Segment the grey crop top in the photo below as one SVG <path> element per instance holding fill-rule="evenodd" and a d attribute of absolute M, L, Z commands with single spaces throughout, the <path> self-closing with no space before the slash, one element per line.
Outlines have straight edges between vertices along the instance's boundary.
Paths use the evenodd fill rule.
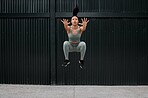
<path fill-rule="evenodd" d="M 73 32 L 72 27 L 71 25 L 70 27 L 70 33 L 68 34 L 69 40 L 69 42 L 80 42 L 81 34 L 79 25 L 78 28 L 76 29 L 77 33 L 76 36 Z"/>

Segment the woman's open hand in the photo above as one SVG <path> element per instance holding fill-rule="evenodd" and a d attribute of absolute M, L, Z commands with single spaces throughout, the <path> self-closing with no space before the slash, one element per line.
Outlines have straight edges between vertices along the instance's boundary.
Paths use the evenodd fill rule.
<path fill-rule="evenodd" d="M 86 18 L 80 20 L 82 20 L 82 23 L 79 23 L 83 26 L 87 26 L 87 23 L 90 21 Z"/>
<path fill-rule="evenodd" d="M 67 26 L 71 23 L 69 21 L 68 23 L 68 19 L 65 19 L 61 20 L 62 23 Z"/>

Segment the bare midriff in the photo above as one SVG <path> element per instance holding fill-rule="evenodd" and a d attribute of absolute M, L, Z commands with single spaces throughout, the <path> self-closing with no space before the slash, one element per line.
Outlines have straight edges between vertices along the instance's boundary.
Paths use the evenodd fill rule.
<path fill-rule="evenodd" d="M 80 42 L 70 42 L 73 44 L 78 44 Z"/>

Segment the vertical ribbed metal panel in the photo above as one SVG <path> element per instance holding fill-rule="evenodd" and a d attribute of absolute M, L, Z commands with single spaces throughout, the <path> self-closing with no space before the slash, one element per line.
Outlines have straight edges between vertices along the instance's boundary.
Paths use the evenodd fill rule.
<path fill-rule="evenodd" d="M 50 5 L 50 1 L 48 0 L 0 0 L 0 13 L 48 13 L 49 11 Z"/>
<path fill-rule="evenodd" d="M 89 84 L 116 85 L 121 85 L 148 84 L 148 70 L 147 72 L 148 66 L 148 32 L 148 20 L 146 19 L 98 19 L 92 18 L 89 23 L 87 29 L 82 36 L 82 40 L 86 42 L 87 48 L 87 50 L 85 58 L 85 63 L 86 69 L 82 70 L 79 67 L 78 61 L 80 57 L 80 53 L 70 53 L 70 58 L 71 64 L 66 68 L 64 68 L 60 66 L 63 62 L 64 58 L 63 49 L 63 42 L 68 39 L 62 23 L 61 23 L 59 19 L 57 19 L 57 53 L 59 56 L 57 56 L 57 84 Z"/>
<path fill-rule="evenodd" d="M 29 18 L 0 18 L 0 83 L 8 83 L 31 84 L 54 84 L 56 81 L 56 84 L 101 84 L 105 85 L 138 84 L 148 84 L 148 74 L 147 70 L 148 60 L 148 19 L 136 19 L 131 17 L 130 19 L 109 18 L 103 19 L 96 18 L 93 16 L 89 16 L 92 17 L 86 31 L 82 36 L 82 40 L 86 41 L 87 49 L 85 59 L 85 63 L 86 69 L 82 71 L 79 67 L 78 61 L 80 57 L 80 53 L 70 53 L 70 58 L 71 64 L 66 68 L 60 67 L 64 60 L 63 47 L 63 42 L 68 39 L 65 31 L 60 19 L 56 19 L 56 25 L 53 21 L 52 25 L 54 30 L 50 30 L 50 22 L 48 18 L 30 18 L 27 16 Z M 50 3 L 54 5 L 51 8 L 56 8 L 56 12 L 72 12 L 74 6 L 78 3 L 81 12 L 116 12 L 117 14 L 126 13 L 136 13 L 135 15 L 139 13 L 148 13 L 148 0 L 86 0 L 56 0 L 56 7 L 53 2 L 48 0 L 0 0 L 0 13 L 18 13 L 17 16 L 20 13 L 49 13 Z M 52 13 L 51 14 L 51 19 L 54 19 L 55 10 L 51 9 Z M 48 32 L 55 30 L 54 25 L 56 26 L 56 30 L 55 35 Z M 51 43 L 55 43 L 56 49 L 55 51 Z M 56 51 L 55 55 L 51 55 L 50 53 L 54 52 Z M 55 58 L 51 58 L 56 56 L 56 62 L 54 62 Z M 56 67 L 56 72 L 51 69 L 55 69 Z M 52 79 L 50 78 L 52 73 Z"/>
<path fill-rule="evenodd" d="M 2 45 L 1 47 L 2 43 L 1 40 L 2 42 L 1 38 L 2 40 L 1 31 L 2 27 L 1 20 L 0 18 L 0 69 L 2 69 L 2 64 L 1 66 L 2 62 Z M 0 71 L 0 77 L 2 77 L 2 71 Z"/>
<path fill-rule="evenodd" d="M 4 19 L 0 19 L 0 65 L 0 83 L 4 83 L 31 84 L 50 84 L 50 37 L 49 33 L 50 23 L 49 19 L 45 18 L 2 18 Z"/>
<path fill-rule="evenodd" d="M 148 0 L 56 0 L 56 11 L 59 12 L 72 12 L 73 9 L 76 4 L 76 1 L 79 6 L 81 12 L 124 12 L 122 13 L 127 12 L 148 12 Z"/>

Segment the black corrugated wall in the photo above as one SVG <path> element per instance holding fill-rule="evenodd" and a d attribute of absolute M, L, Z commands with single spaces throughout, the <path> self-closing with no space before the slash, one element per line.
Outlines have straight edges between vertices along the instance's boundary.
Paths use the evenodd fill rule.
<path fill-rule="evenodd" d="M 50 18 L 44 17 L 39 17 L 40 13 L 49 13 L 49 1 L 47 0 L 1 0 L 0 3 L 0 10 L 1 14 L 0 23 L 0 83 L 15 84 L 50 84 L 51 78 L 50 57 L 51 59 L 50 52 Z M 31 13 L 37 13 L 38 17 Z"/>
<path fill-rule="evenodd" d="M 10 0 L 1 0 L 0 3 L 0 60 L 0 83 L 4 83 L 27 84 L 45 84 L 68 85 L 137 85 L 141 85 L 148 84 L 148 18 L 147 20 L 148 14 L 148 0 L 55 0 Z M 84 17 L 88 17 L 90 21 L 85 32 L 84 32 L 82 36 L 82 40 L 86 42 L 87 48 L 85 59 L 85 63 L 86 69 L 80 69 L 79 66 L 78 61 L 80 57 L 80 53 L 70 53 L 70 58 L 71 64 L 67 68 L 63 68 L 61 65 L 64 59 L 63 48 L 63 42 L 68 39 L 62 23 L 61 24 L 60 19 L 64 18 L 68 18 L 69 20 L 72 15 L 72 10 L 77 2 L 78 6 L 79 4 L 80 12 L 78 15 L 80 18 Z"/>

